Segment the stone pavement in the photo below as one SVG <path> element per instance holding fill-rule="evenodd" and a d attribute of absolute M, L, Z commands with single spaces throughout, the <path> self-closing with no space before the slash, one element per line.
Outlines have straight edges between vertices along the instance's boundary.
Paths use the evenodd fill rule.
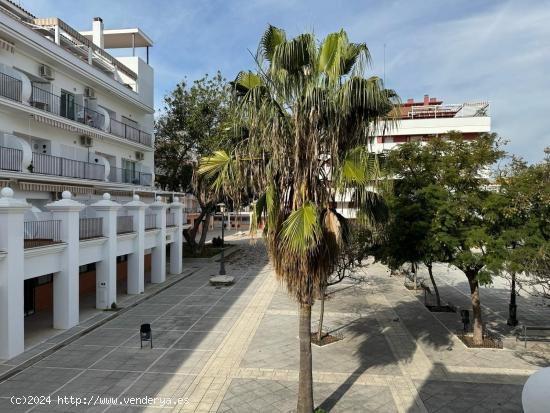
<path fill-rule="evenodd" d="M 204 263 L 200 270 L 0 384 L 0 412 L 162 412 L 166 411 L 229 412 L 288 412 L 295 408 L 298 372 L 297 308 L 276 281 L 262 245 L 243 242 L 241 251 L 228 258 L 227 271 L 237 279 L 232 287 L 211 287 L 207 278 L 218 271 L 217 263 Z M 403 278 L 389 276 L 384 267 L 373 265 L 364 269 L 367 283 L 335 285 L 326 303 L 325 328 L 344 337 L 341 341 L 313 350 L 314 374 L 314 395 L 316 406 L 332 412 L 521 412 L 521 388 L 528 376 L 542 366 L 548 365 L 543 346 L 500 350 L 467 348 L 452 334 L 458 315 L 430 313 L 414 293 L 403 288 Z M 119 405 L 18 405 L 9 402 L 12 395 L 76 396 L 97 402 L 99 397 L 117 397 Z M 137 332 L 142 322 L 151 322 L 155 347 L 141 349 Z M 121 398 L 145 396 L 163 398 L 144 405 L 129 403 Z M 462 292 L 455 286 L 443 282 L 443 290 L 457 300 Z M 173 403 L 180 397 L 181 404 L 167 406 L 167 399 Z M 500 305 L 496 298 L 487 300 L 489 305 Z M 313 319 L 314 323 L 319 312 L 315 305 Z"/>

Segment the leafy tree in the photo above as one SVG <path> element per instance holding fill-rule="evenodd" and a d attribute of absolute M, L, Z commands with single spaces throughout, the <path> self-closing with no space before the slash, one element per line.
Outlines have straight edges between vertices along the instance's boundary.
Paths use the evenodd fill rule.
<path fill-rule="evenodd" d="M 385 228 L 383 245 L 377 252 L 376 257 L 394 270 L 409 262 L 415 267 L 417 263 L 422 263 L 427 267 L 436 297 L 437 306 L 441 308 L 441 301 L 438 288 L 433 273 L 433 263 L 439 259 L 438 250 L 433 237 L 432 224 L 445 193 L 438 184 L 438 177 L 437 164 L 439 153 L 432 151 L 431 147 L 414 142 L 401 145 L 388 154 L 388 167 L 397 177 L 392 194 L 386 197 L 390 213 L 390 218 Z"/>
<path fill-rule="evenodd" d="M 436 139 L 428 143 L 428 148 L 438 155 L 436 163 L 439 192 L 444 195 L 439 206 L 431 229 L 437 256 L 443 258 L 443 261 L 460 269 L 466 276 L 470 287 L 473 316 L 473 344 L 480 345 L 483 341 L 483 328 L 479 286 L 491 282 L 491 266 L 495 264 L 495 256 L 499 254 L 490 248 L 492 225 L 487 215 L 487 206 L 492 194 L 489 184 L 489 168 L 503 157 L 502 143 L 496 134 L 483 134 L 473 141 L 464 140 L 460 133 L 451 133 L 447 139 Z"/>
<path fill-rule="evenodd" d="M 493 224 L 490 248 L 494 251 L 494 272 L 510 278 L 511 284 L 510 312 L 508 321 L 509 325 L 517 325 L 515 297 L 516 293 L 516 280 L 527 287 L 530 294 L 542 290 L 542 294 L 550 297 L 549 291 L 550 279 L 548 270 L 550 266 L 550 153 L 548 149 L 546 158 L 538 164 L 528 165 L 520 159 L 514 158 L 499 179 L 500 190 L 492 196 L 487 215 Z"/>
<path fill-rule="evenodd" d="M 165 97 L 165 109 L 156 122 L 155 157 L 157 183 L 163 190 L 189 192 L 196 196 L 202 211 L 191 229 L 184 231 L 184 236 L 195 252 L 199 252 L 203 247 L 208 230 L 208 225 L 203 225 L 200 240 L 196 242 L 197 233 L 202 222 L 207 222 L 214 211 L 220 194 L 212 190 L 210 182 L 196 174 L 198 159 L 214 150 L 230 146 L 227 135 L 224 131 L 224 123 L 228 117 L 230 93 L 229 86 L 219 71 L 214 77 L 206 76 L 193 82 L 190 86 L 184 81 L 178 84 L 174 90 Z"/>
<path fill-rule="evenodd" d="M 330 274 L 334 272 L 344 240 L 342 219 L 332 207 L 337 192 L 345 185 L 367 185 L 376 170 L 374 157 L 368 152 L 368 143 L 379 121 L 386 118 L 393 107 L 394 92 L 384 89 L 379 77 L 364 78 L 364 63 L 369 62 L 369 51 L 364 43 L 350 43 L 345 31 L 329 34 L 320 44 L 310 32 L 288 40 L 283 30 L 270 25 L 261 39 L 256 59 L 256 71 L 241 72 L 233 83 L 235 91 L 235 134 L 241 139 L 229 153 L 218 152 L 202 160 L 201 172 L 223 189 L 239 183 L 243 187 L 254 186 L 253 193 L 261 194 L 255 205 L 256 217 L 265 219 L 264 237 L 276 274 L 299 304 L 299 332 L 300 366 L 297 412 L 313 412 L 311 333 L 311 307 Z"/>

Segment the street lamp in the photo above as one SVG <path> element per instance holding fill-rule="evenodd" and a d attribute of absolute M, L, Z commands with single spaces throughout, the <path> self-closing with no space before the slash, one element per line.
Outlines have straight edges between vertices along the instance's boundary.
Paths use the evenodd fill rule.
<path fill-rule="evenodd" d="M 508 326 L 516 326 L 518 323 L 517 316 L 516 293 L 516 280 L 515 273 L 512 273 L 511 292 L 511 294 L 509 306 L 509 316 L 507 322 Z"/>
<path fill-rule="evenodd" d="M 222 215 L 222 247 L 220 265 L 219 275 L 226 275 L 225 267 L 224 252 L 225 247 L 224 240 L 224 234 L 225 222 L 224 218 L 225 214 L 225 204 L 223 203 L 219 203 L 218 205 L 220 209 L 220 211 Z"/>

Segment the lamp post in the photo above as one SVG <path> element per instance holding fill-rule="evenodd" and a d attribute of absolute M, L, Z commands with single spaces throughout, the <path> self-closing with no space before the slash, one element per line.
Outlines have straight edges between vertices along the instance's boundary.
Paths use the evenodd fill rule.
<path fill-rule="evenodd" d="M 516 326 L 518 323 L 517 316 L 516 293 L 516 280 L 515 273 L 512 273 L 511 292 L 509 308 L 509 317 L 506 323 L 510 326 Z"/>
<path fill-rule="evenodd" d="M 224 240 L 224 232 L 225 222 L 224 218 L 225 214 L 225 204 L 223 203 L 219 203 L 218 205 L 220 209 L 222 216 L 222 247 L 220 265 L 219 275 L 226 275 L 225 267 L 224 252 L 225 247 Z"/>

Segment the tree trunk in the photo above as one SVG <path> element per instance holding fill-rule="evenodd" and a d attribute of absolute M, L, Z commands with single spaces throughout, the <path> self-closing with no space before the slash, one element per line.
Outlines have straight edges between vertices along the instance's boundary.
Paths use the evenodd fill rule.
<path fill-rule="evenodd" d="M 481 308 L 479 290 L 479 284 L 476 278 L 478 272 L 470 272 L 466 274 L 468 278 L 471 294 L 471 298 L 473 314 L 473 343 L 480 346 L 483 342 L 483 330 Z"/>
<path fill-rule="evenodd" d="M 311 305 L 300 305 L 299 316 L 299 336 L 300 354 L 299 387 L 297 409 L 297 413 L 313 413 L 313 399 L 312 376 L 312 360 L 311 337 Z"/>
<path fill-rule="evenodd" d="M 211 214 L 206 212 L 202 228 L 201 237 L 198 243 L 195 247 L 195 253 L 201 253 L 204 247 L 205 241 L 206 243 L 206 238 L 209 228 L 209 221 Z"/>
<path fill-rule="evenodd" d="M 320 313 L 318 327 L 317 333 L 317 337 L 319 344 L 320 345 L 321 345 L 324 316 L 324 308 L 326 291 L 326 287 L 324 288 L 323 288 L 321 292 L 320 303 Z"/>
<path fill-rule="evenodd" d="M 428 269 L 428 271 L 434 290 L 436 297 L 437 306 L 440 307 L 441 307 L 441 302 L 439 293 L 438 288 L 435 281 L 432 270 L 432 265 L 431 263 L 426 265 Z"/>

